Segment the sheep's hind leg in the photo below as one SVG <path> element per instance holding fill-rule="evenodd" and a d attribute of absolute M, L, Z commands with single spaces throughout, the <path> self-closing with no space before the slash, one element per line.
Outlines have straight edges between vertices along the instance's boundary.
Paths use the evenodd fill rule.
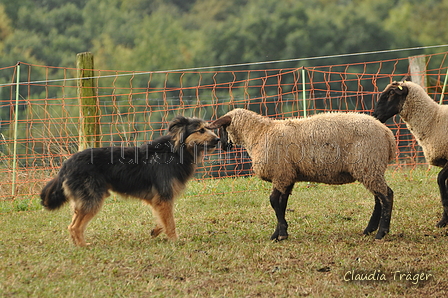
<path fill-rule="evenodd" d="M 438 184 L 441 196 L 441 201 L 444 209 L 442 218 L 436 226 L 440 228 L 447 226 L 448 222 L 448 191 L 447 187 L 448 179 L 448 163 L 446 163 L 442 170 L 439 172 L 437 182 L 438 180 Z"/>
<path fill-rule="evenodd" d="M 275 232 L 271 235 L 271 240 L 275 240 L 279 241 L 284 240 L 288 238 L 287 230 L 288 226 L 287 222 L 285 218 L 285 214 L 288 200 L 290 193 L 293 187 L 292 183 L 287 189 L 285 193 L 281 193 L 278 189 L 274 188 L 271 194 L 270 199 L 270 203 L 276 214 L 277 220 L 277 226 Z"/>
<path fill-rule="evenodd" d="M 393 206 L 393 192 L 388 186 L 387 189 L 387 196 L 383 195 L 384 194 L 377 193 L 376 195 L 380 198 L 382 207 L 381 210 L 381 216 L 379 225 L 379 229 L 376 235 L 375 239 L 381 239 L 389 232 L 390 226 L 391 217 Z"/>
<path fill-rule="evenodd" d="M 363 234 L 368 235 L 373 232 L 377 230 L 378 228 L 381 216 L 382 205 L 379 197 L 375 195 L 375 203 L 374 210 L 372 214 L 368 224 L 363 233 Z"/>

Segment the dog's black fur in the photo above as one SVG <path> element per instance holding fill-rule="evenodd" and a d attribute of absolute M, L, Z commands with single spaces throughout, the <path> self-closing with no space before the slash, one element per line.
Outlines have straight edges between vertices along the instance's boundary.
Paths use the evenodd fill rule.
<path fill-rule="evenodd" d="M 92 148 L 76 153 L 63 164 L 58 175 L 45 186 L 41 193 L 42 205 L 49 210 L 57 209 L 70 200 L 74 207 L 74 215 L 69 230 L 75 244 L 81 246 L 86 246 L 83 233 L 88 223 L 100 209 L 105 198 L 110 195 L 109 190 L 126 196 L 138 198 L 150 204 L 159 221 L 156 227 L 151 234 L 155 237 L 163 231 L 172 239 L 178 238 L 175 231 L 172 206 L 174 199 L 184 187 L 187 181 L 193 176 L 197 163 L 204 151 L 212 151 L 220 139 L 207 126 L 205 121 L 195 118 L 189 118 L 178 116 L 169 125 L 168 134 L 139 147 L 114 147 Z"/>

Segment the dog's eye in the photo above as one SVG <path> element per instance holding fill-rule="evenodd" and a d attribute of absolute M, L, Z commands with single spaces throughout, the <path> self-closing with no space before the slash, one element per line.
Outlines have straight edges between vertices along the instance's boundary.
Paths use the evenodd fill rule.
<path fill-rule="evenodd" d="M 205 128 L 201 128 L 201 129 L 197 131 L 202 134 L 203 133 L 205 133 Z"/>

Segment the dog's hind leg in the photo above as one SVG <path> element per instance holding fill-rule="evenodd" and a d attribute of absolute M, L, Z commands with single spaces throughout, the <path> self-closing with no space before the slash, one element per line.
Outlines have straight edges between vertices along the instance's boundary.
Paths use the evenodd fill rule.
<path fill-rule="evenodd" d="M 71 224 L 68 227 L 69 232 L 73 241 L 75 245 L 83 247 L 90 244 L 85 242 L 84 233 L 88 224 L 94 216 L 98 213 L 101 208 L 105 198 L 110 194 L 107 193 L 103 195 L 103 198 L 98 198 L 97 202 L 91 199 L 90 204 L 85 205 L 86 203 L 81 200 L 73 200 L 73 206 L 74 212 Z"/>
<path fill-rule="evenodd" d="M 151 205 L 153 212 L 154 216 L 156 217 L 157 221 L 156 227 L 151 231 L 151 237 L 157 237 L 163 230 L 167 234 L 168 238 L 172 240 L 176 240 L 177 236 L 173 212 L 174 210 L 174 204 L 173 200 L 165 200 L 155 197 L 152 201 Z"/>
<path fill-rule="evenodd" d="M 89 244 L 85 242 L 84 233 L 87 226 L 90 221 L 96 214 L 98 210 L 87 212 L 81 208 L 79 209 L 75 209 L 72 221 L 68 228 L 72 239 L 75 245 L 83 247 L 89 245 Z"/>

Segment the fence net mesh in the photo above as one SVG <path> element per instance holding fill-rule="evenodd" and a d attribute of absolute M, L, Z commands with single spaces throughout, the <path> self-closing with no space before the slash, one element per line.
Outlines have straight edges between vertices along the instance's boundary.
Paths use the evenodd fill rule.
<path fill-rule="evenodd" d="M 264 69 L 243 69 L 239 67 L 224 70 L 153 72 L 141 72 L 94 70 L 97 115 L 95 119 L 98 125 L 97 135 L 100 146 L 138 146 L 165 133 L 169 121 L 178 114 L 202 118 L 208 121 L 214 120 L 234 108 L 247 108 L 263 115 L 278 119 L 307 116 L 328 111 L 352 111 L 371 114 L 379 93 L 392 81 L 401 79 L 409 74 L 409 58 L 370 62 L 311 67 Z M 78 150 L 80 125 L 81 106 L 78 94 L 78 70 L 74 68 L 59 68 L 21 63 L 17 65 L 0 69 L 0 200 L 11 199 L 13 186 L 18 198 L 36 196 L 46 181 L 56 174 L 63 161 Z M 251 175 L 251 160 L 243 148 L 236 147 L 223 158 L 224 153 L 219 150 L 205 157 L 196 174 L 196 179 L 208 179 L 222 177 Z M 391 165 L 399 167 L 414 167 L 425 162 L 421 149 L 400 118 L 395 117 L 386 123 L 396 136 L 398 153 Z M 448 66 L 446 62 L 447 52 L 425 55 L 428 92 L 433 99 L 439 102 Z M 20 70 L 19 85 L 17 81 L 18 66 Z"/>

